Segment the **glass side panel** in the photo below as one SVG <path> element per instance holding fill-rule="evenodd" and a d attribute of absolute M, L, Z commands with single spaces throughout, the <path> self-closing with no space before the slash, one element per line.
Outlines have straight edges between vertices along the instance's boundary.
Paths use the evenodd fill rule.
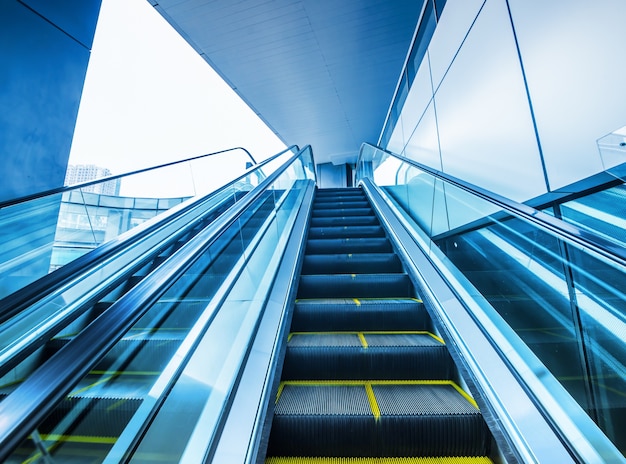
<path fill-rule="evenodd" d="M 597 422 L 622 452 L 626 454 L 626 394 L 626 308 L 626 289 L 623 270 L 593 257 L 581 250 L 572 247 L 568 247 L 571 262 L 572 276 L 576 302 L 579 309 L 580 325 L 584 341 L 583 345 L 589 370 L 589 387 L 591 391 L 591 409 Z"/>
<path fill-rule="evenodd" d="M 57 194 L 30 202 L 26 204 L 20 204 L 0 209 L 0 264 L 0 299 L 30 283 L 37 278 L 48 273 L 52 256 L 55 233 L 61 202 L 61 195 Z"/>
<path fill-rule="evenodd" d="M 626 245 L 626 185 L 621 185 L 595 193 L 586 196 L 560 205 L 561 216 L 566 221 L 598 234 L 621 245 Z"/>
<path fill-rule="evenodd" d="M 626 451 L 625 425 L 626 409 L 626 315 L 625 268 L 580 246 L 566 242 L 530 223 L 516 218 L 483 199 L 405 163 L 389 153 L 364 145 L 357 169 L 357 178 L 370 178 L 380 187 L 424 248 L 439 262 L 452 265 L 448 277 L 457 279 L 452 284 L 464 289 L 467 295 L 481 295 L 529 348 L 622 452 Z M 624 216 L 624 190 L 622 186 L 561 205 L 564 219 L 602 234 L 622 244 L 624 235 L 620 222 Z"/>
<path fill-rule="evenodd" d="M 1 239 L 9 246 L 0 251 L 0 299 L 8 295 L 126 232 L 176 206 L 190 198 L 208 194 L 232 182 L 244 173 L 251 160 L 246 153 L 238 150 L 138 173 L 72 190 L 0 209 Z M 245 193 L 277 168 L 292 151 L 288 151 L 278 159 L 259 168 L 237 182 L 237 189 Z"/>

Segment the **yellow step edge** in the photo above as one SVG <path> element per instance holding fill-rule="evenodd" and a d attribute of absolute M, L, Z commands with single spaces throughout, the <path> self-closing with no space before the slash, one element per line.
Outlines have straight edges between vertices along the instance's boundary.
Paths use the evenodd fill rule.
<path fill-rule="evenodd" d="M 445 343 L 443 339 L 435 334 L 427 331 L 312 331 L 310 332 L 291 332 L 288 336 L 288 342 L 292 339 L 293 335 L 323 335 L 327 334 L 331 335 L 339 335 L 343 334 L 348 335 L 356 335 L 360 337 L 368 335 L 427 335 L 445 345 Z"/>
<path fill-rule="evenodd" d="M 355 302 L 359 307 L 362 301 L 387 301 L 392 300 L 403 301 L 401 300 L 423 303 L 423 299 L 412 297 L 374 297 L 366 298 L 362 297 L 360 298 L 302 298 L 294 300 L 296 303 L 306 301 L 312 302 L 319 301 L 328 301 L 332 303 L 335 301 L 340 301 L 351 300 Z M 357 274 L 350 274 L 355 276 Z"/>
<path fill-rule="evenodd" d="M 369 458 L 365 457 L 267 457 L 264 464 L 492 464 L 492 460 L 487 457 L 459 456 L 461 457 L 375 457 Z"/>
<path fill-rule="evenodd" d="M 292 380 L 280 382 L 275 401 L 277 404 L 285 386 L 362 386 L 367 389 L 368 384 L 373 396 L 372 386 L 381 385 L 450 385 L 473 406 L 479 411 L 479 407 L 475 400 L 457 384 L 453 381 L 449 380 Z"/>
<path fill-rule="evenodd" d="M 156 376 L 161 374 L 163 372 L 157 371 L 115 371 L 97 370 L 89 371 L 89 375 L 100 375 L 123 376 Z"/>
<path fill-rule="evenodd" d="M 381 415 L 379 407 L 374 393 L 372 387 L 371 383 L 367 382 L 365 384 L 366 393 L 374 419 L 377 421 L 379 420 Z"/>
<path fill-rule="evenodd" d="M 115 444 L 118 437 L 87 436 L 81 435 L 72 435 L 50 434 L 44 434 L 40 434 L 43 441 L 50 442 L 60 442 L 94 444 Z"/>

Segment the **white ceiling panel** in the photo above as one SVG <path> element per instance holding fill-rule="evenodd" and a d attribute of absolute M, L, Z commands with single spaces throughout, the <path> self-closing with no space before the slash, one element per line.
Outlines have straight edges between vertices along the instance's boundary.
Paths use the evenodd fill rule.
<path fill-rule="evenodd" d="M 353 162 L 362 142 L 376 142 L 379 135 L 409 47 L 422 4 L 420 0 L 149 0 L 154 6 L 275 132 L 287 144 L 312 145 L 316 162 Z"/>

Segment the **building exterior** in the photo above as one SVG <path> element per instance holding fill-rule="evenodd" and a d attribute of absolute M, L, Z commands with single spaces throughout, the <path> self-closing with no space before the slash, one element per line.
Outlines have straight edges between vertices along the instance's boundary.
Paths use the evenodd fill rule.
<path fill-rule="evenodd" d="M 100 179 L 104 177 L 112 175 L 111 171 L 106 168 L 99 167 L 95 165 L 68 165 L 64 185 L 69 186 L 93 180 Z M 121 179 L 118 178 L 108 182 L 87 186 L 82 189 L 83 191 L 93 193 L 116 196 L 120 193 Z"/>

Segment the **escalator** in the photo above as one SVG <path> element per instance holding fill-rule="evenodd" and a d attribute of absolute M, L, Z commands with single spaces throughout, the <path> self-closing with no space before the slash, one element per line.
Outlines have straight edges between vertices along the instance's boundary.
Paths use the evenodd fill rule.
<path fill-rule="evenodd" d="M 61 283 L 62 295 L 75 298 L 56 312 L 51 303 L 39 309 L 53 316 L 74 307 L 76 314 L 47 332 L 35 327 L 30 348 L 5 365 L 0 385 L 0 461 L 15 463 L 151 463 L 156 462 L 305 463 L 554 462 L 620 462 L 607 439 L 572 407 L 572 400 L 528 350 L 470 287 L 452 287 L 453 273 L 437 251 L 421 244 L 422 236 L 367 177 L 358 188 L 316 190 L 311 149 L 307 147 L 277 160 L 277 168 L 245 196 L 217 216 L 185 220 L 193 231 L 186 235 L 159 233 L 172 239 L 139 253 L 133 244 L 125 253 L 140 260 L 99 290 L 81 293 L 87 279 L 106 274 L 105 266 L 120 259 L 117 255 L 97 263 L 73 282 Z M 456 249 L 464 243 L 451 241 L 449 247 Z M 34 293 L 30 299 L 41 306 Z"/>
<path fill-rule="evenodd" d="M 364 462 L 409 462 L 413 461 L 356 460 L 360 458 L 428 458 L 457 457 L 464 462 L 491 462 L 492 437 L 475 402 L 460 386 L 453 361 L 444 343 L 435 333 L 428 315 L 410 279 L 361 189 L 318 189 L 314 202 L 295 306 L 270 433 L 266 463 Z"/>
<path fill-rule="evenodd" d="M 40 450 L 41 456 L 54 455 L 49 462 L 102 462 L 149 394 L 152 388 L 200 317 L 226 275 L 234 267 L 235 263 L 274 208 L 274 196 L 267 192 L 240 218 L 237 228 L 228 231 L 222 238 L 222 244 L 210 259 L 201 260 L 195 268 L 170 288 L 170 296 L 160 299 L 145 314 L 75 386 L 66 398 L 50 413 L 33 434 L 18 447 L 7 462 L 26 462 Z M 145 276 L 137 275 L 122 283 L 84 315 L 48 341 L 27 363 L 8 373 L 18 381 L 3 384 L 0 390 L 0 400 L 11 393 L 28 376 L 66 346 L 91 323 L 118 301 Z M 193 229 L 157 254 L 143 272 L 148 275 L 177 250 L 208 225 L 207 220 L 200 220 Z"/>
<path fill-rule="evenodd" d="M 245 349 L 253 335 L 269 282 L 262 277 L 261 266 L 274 269 L 280 261 L 267 255 L 281 248 L 279 224 L 288 228 L 295 218 L 303 190 L 313 191 L 311 149 L 291 147 L 254 167 L 221 189 L 198 197 L 82 257 L 0 301 L 1 330 L 0 360 L 0 461 L 12 463 L 37 462 L 48 463 L 135 462 L 178 462 L 190 437 L 178 439 L 183 433 L 192 434 L 204 404 L 217 402 L 220 409 L 228 407 L 221 394 L 225 377 L 235 389 L 239 363 L 245 362 Z M 163 416 L 170 441 L 164 442 L 158 428 Z M 162 451 L 149 441 L 154 433 L 158 438 Z M 171 413 L 184 415 L 182 420 L 171 421 Z M 247 183 L 251 176 L 258 180 L 256 187 Z M 194 372 L 198 357 L 203 372 Z M 219 389 L 206 388 L 212 383 L 220 382 Z M 249 286 L 250 275 L 260 279 Z M 205 437 L 217 432 L 206 430 Z M 211 344 L 217 349 L 202 349 Z M 197 385 L 187 390 L 197 379 Z"/>

